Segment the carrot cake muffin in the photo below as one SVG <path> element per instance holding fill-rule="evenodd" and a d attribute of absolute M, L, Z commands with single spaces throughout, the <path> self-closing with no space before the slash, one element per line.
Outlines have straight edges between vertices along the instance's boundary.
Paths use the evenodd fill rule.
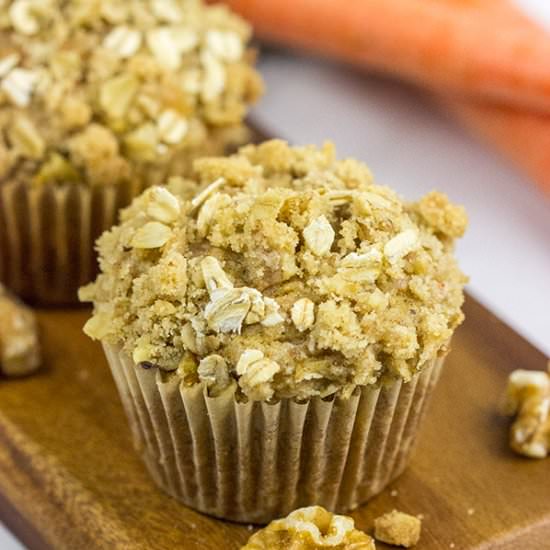
<path fill-rule="evenodd" d="M 206 6 L 201 0 L 100 0 L 85 2 L 77 0 L 13 0 L 0 13 L 0 183 L 7 226 L 0 234 L 0 277 L 25 295 L 42 294 L 56 281 L 33 281 L 31 276 L 45 270 L 63 271 L 79 260 L 61 262 L 75 245 L 64 235 L 45 237 L 52 231 L 62 232 L 63 221 L 82 238 L 73 238 L 89 255 L 95 238 L 116 221 L 117 207 L 124 206 L 146 186 L 163 183 L 172 175 L 186 173 L 197 155 L 223 154 L 229 146 L 244 142 L 249 136 L 242 122 L 248 107 L 261 93 L 261 80 L 252 66 L 254 55 L 247 47 L 251 29 L 244 21 L 221 6 Z M 55 250 L 67 248 L 39 266 L 20 277 L 12 263 L 38 245 Z M 77 226 L 67 218 L 74 209 L 81 211 Z M 89 282 L 91 267 L 83 264 Z M 8 210 L 21 213 L 10 220 Z M 34 224 L 20 218 L 36 217 Z M 66 186 L 76 184 L 80 194 Z M 35 252 L 33 260 L 42 260 Z M 51 296 L 37 296 L 50 301 Z"/>
<path fill-rule="evenodd" d="M 403 202 L 393 191 L 375 184 L 367 167 L 356 160 L 337 160 L 332 146 L 292 148 L 282 141 L 271 141 L 258 146 L 247 146 L 230 158 L 207 158 L 196 161 L 192 178 L 147 190 L 121 214 L 121 223 L 98 239 L 101 273 L 95 283 L 81 290 L 81 300 L 94 302 L 94 314 L 85 327 L 86 334 L 105 343 L 116 379 L 127 367 L 135 378 L 157 376 L 157 382 L 193 392 L 210 407 L 230 393 L 236 409 L 218 418 L 237 436 L 240 404 L 252 415 L 274 413 L 272 430 L 298 429 L 296 402 L 310 410 L 335 406 L 329 424 L 337 441 L 306 439 L 306 444 L 331 447 L 332 461 L 321 459 L 323 469 L 340 468 L 334 480 L 339 509 L 348 509 L 377 490 L 402 468 L 427 392 L 432 386 L 454 330 L 462 320 L 463 287 L 466 280 L 453 257 L 453 241 L 463 234 L 467 220 L 463 209 L 450 203 L 444 195 L 434 192 L 413 203 Z M 365 452 L 368 425 L 353 425 L 359 399 L 372 430 L 380 428 L 380 437 L 391 457 L 383 462 L 376 453 L 374 471 L 366 472 L 363 459 L 347 453 L 348 446 L 357 444 L 357 453 Z M 297 479 L 297 504 L 321 503 L 333 508 L 337 502 L 311 499 L 306 483 Z M 263 518 L 291 510 L 272 495 L 275 505 Z M 279 404 L 266 409 L 251 407 L 252 402 Z M 375 479 L 357 484 L 351 478 L 373 475 Z M 325 433 L 317 418 L 308 429 Z M 324 499 L 331 499 L 330 482 L 323 486 Z M 393 417 L 398 423 L 393 434 L 386 423 Z M 184 407 L 190 423 L 197 409 Z M 298 449 L 298 462 L 309 457 Z"/>

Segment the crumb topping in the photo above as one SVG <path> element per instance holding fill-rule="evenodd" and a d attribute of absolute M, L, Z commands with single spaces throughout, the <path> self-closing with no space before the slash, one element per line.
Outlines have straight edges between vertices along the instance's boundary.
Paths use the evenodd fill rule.
<path fill-rule="evenodd" d="M 244 21 L 222 6 L 207 6 L 200 0 L 93 0 L 11 0 L 1 9 L 0 23 L 0 177 L 42 185 L 47 183 L 80 182 L 92 185 L 107 185 L 142 176 L 149 183 L 161 183 L 172 174 L 189 170 L 191 161 L 201 154 L 222 154 L 227 145 L 241 143 L 246 133 L 242 121 L 248 106 L 261 94 L 262 82 L 252 66 L 254 55 L 247 47 L 251 30 Z"/>
<path fill-rule="evenodd" d="M 313 550 L 323 548 L 335 550 L 375 550 L 375 545 L 371 537 L 355 528 L 353 519 L 347 516 L 335 515 L 319 506 L 312 506 L 296 510 L 283 519 L 275 520 L 252 536 L 242 550 L 286 550 L 290 548 L 297 550 Z"/>
<path fill-rule="evenodd" d="M 270 141 L 258 146 L 247 146 L 231 157 L 199 159 L 192 180 L 172 180 L 167 188 L 151 187 L 121 214 L 121 223 L 97 241 L 102 273 L 95 283 L 81 290 L 81 300 L 95 302 L 94 315 L 84 329 L 92 337 L 121 344 L 137 363 L 146 361 L 178 375 L 183 360 L 187 381 L 204 381 L 215 394 L 236 380 L 240 394 L 254 400 L 323 397 L 339 392 L 346 398 L 359 386 L 375 384 L 387 378 L 409 379 L 439 354 L 445 353 L 450 336 L 462 319 L 463 287 L 466 281 L 453 256 L 453 237 L 464 233 L 466 218 L 462 208 L 451 205 L 445 195 L 432 193 L 416 203 L 405 203 L 391 190 L 374 184 L 367 166 L 355 160 L 337 160 L 332 146 L 292 148 L 282 141 Z M 445 223 L 433 212 L 434 204 L 445 210 Z"/>
<path fill-rule="evenodd" d="M 421 519 L 417 517 L 395 510 L 375 519 L 375 539 L 379 541 L 398 546 L 402 546 L 408 548 L 417 544 L 419 540 L 421 532 Z"/>

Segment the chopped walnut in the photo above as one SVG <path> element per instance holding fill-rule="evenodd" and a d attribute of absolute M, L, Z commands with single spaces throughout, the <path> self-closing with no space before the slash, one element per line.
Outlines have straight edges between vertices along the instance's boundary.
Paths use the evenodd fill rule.
<path fill-rule="evenodd" d="M 94 316 L 85 331 L 93 337 L 122 345 L 130 357 L 138 347 L 146 360 L 172 372 L 187 354 L 193 354 L 197 364 L 213 355 L 223 358 L 239 399 L 268 400 L 352 395 L 355 388 L 394 378 L 408 380 L 442 352 L 462 316 L 464 276 L 454 261 L 452 240 L 426 221 L 417 204 L 404 203 L 392 190 L 375 185 L 368 169 L 358 162 L 336 160 L 333 148 L 291 147 L 281 141 L 272 141 L 256 146 L 246 146 L 230 157 L 206 157 L 195 162 L 192 176 L 171 179 L 165 188 L 151 187 L 122 212 L 120 224 L 104 234 L 98 242 L 102 271 L 96 283 L 84 290 L 81 298 L 94 301 Z"/>
<path fill-rule="evenodd" d="M 550 452 L 550 363 L 548 372 L 537 371 L 517 370 L 513 372 L 509 376 L 504 405 L 505 413 L 516 417 L 510 429 L 510 446 L 516 453 L 532 458 L 546 458 Z"/>
<path fill-rule="evenodd" d="M 419 540 L 421 532 L 421 520 L 417 517 L 395 510 L 394 510 L 375 519 L 375 539 L 392 545 L 401 546 L 408 548 L 417 544 Z"/>
<path fill-rule="evenodd" d="M 375 544 L 371 537 L 365 533 L 355 528 L 354 520 L 348 516 L 336 515 L 331 513 L 319 506 L 312 506 L 293 511 L 286 518 L 273 521 L 266 527 L 251 536 L 248 542 L 241 550 L 312 550 L 316 549 L 349 550 L 375 550 Z"/>
<path fill-rule="evenodd" d="M 37 325 L 34 315 L 31 310 L 17 301 L 0 285 L 0 373 L 9 376 L 19 376 L 28 374 L 36 370 L 40 364 L 40 356 Z"/>
<path fill-rule="evenodd" d="M 4 7 L 3 26 L 5 48 L 0 59 L 0 129 L 8 138 L 8 145 L 16 150 L 19 160 L 10 167 L 9 178 L 35 184 L 84 183 L 92 185 L 108 185 L 138 179 L 147 184 L 159 184 L 173 174 L 181 175 L 189 171 L 193 160 L 206 154 L 223 154 L 227 148 L 242 143 L 248 132 L 243 122 L 247 109 L 262 93 L 261 79 L 251 65 L 254 57 L 247 48 L 252 30 L 239 16 L 222 7 L 209 5 L 202 0 L 100 0 L 89 2 L 78 0 L 15 0 Z M 91 137 L 86 131 L 92 124 L 117 144 L 108 159 L 103 156 L 104 140 L 97 131 L 78 152 L 74 146 L 75 132 Z M 61 156 L 73 178 L 67 180 L 44 177 L 43 167 L 52 156 Z M 22 140 L 21 131 L 33 138 Z"/>

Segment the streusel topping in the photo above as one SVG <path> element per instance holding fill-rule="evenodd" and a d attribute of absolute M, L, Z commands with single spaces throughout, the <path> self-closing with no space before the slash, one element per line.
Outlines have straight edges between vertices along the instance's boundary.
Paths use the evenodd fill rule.
<path fill-rule="evenodd" d="M 150 183 L 163 183 L 170 174 L 188 172 L 192 159 L 201 154 L 222 154 L 226 146 L 243 140 L 246 130 L 242 122 L 248 106 L 261 92 L 261 80 L 252 67 L 253 53 L 246 49 L 251 30 L 244 21 L 221 6 L 207 6 L 199 0 L 14 0 L 3 4 L 0 18 L 0 177 L 37 184 L 71 182 L 105 185 L 143 176 Z"/>
<path fill-rule="evenodd" d="M 94 302 L 94 313 L 85 330 L 92 337 L 121 345 L 135 360 L 175 372 L 188 384 L 204 381 L 214 395 L 236 381 L 239 393 L 254 401 L 292 397 L 300 399 L 337 393 L 348 397 L 357 386 L 375 384 L 387 377 L 409 379 L 445 349 L 453 331 L 462 319 L 463 287 L 466 281 L 453 256 L 453 241 L 465 231 L 466 217 L 462 208 L 451 204 L 443 194 L 431 193 L 416 203 L 404 203 L 391 189 L 374 184 L 367 166 L 353 159 L 337 160 L 332 146 L 292 148 L 282 141 L 270 141 L 258 146 L 244 146 L 236 156 L 196 160 L 193 180 L 174 180 L 166 187 L 150 188 L 122 213 L 121 223 L 97 241 L 102 273 L 95 283 L 81 290 L 81 299 Z"/>
<path fill-rule="evenodd" d="M 321 549 L 334 550 L 375 550 L 375 545 L 373 539 L 363 532 L 355 528 L 354 521 L 351 517 L 333 514 L 319 506 L 312 506 L 293 511 L 285 518 L 273 521 L 268 526 L 254 534 L 241 550 L 317 550 Z"/>

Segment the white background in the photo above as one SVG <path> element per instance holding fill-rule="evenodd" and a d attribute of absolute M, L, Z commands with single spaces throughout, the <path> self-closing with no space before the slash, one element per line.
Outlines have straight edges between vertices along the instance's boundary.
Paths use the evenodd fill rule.
<path fill-rule="evenodd" d="M 369 163 L 379 182 L 393 186 L 411 200 L 434 188 L 447 192 L 452 199 L 465 205 L 470 215 L 470 230 L 457 249 L 463 268 L 471 277 L 470 292 L 546 353 L 550 356 L 550 201 L 504 160 L 470 137 L 435 107 L 429 98 L 395 84 L 380 81 L 334 65 L 283 54 L 267 54 L 261 64 L 269 92 L 253 115 L 269 132 L 299 143 L 319 143 L 328 138 L 335 142 L 341 156 L 355 156 Z M 550 4 L 545 0 L 515 0 L 529 12 L 550 28 Z M 21 546 L 0 524 L 0 550 L 21 550 Z"/>

